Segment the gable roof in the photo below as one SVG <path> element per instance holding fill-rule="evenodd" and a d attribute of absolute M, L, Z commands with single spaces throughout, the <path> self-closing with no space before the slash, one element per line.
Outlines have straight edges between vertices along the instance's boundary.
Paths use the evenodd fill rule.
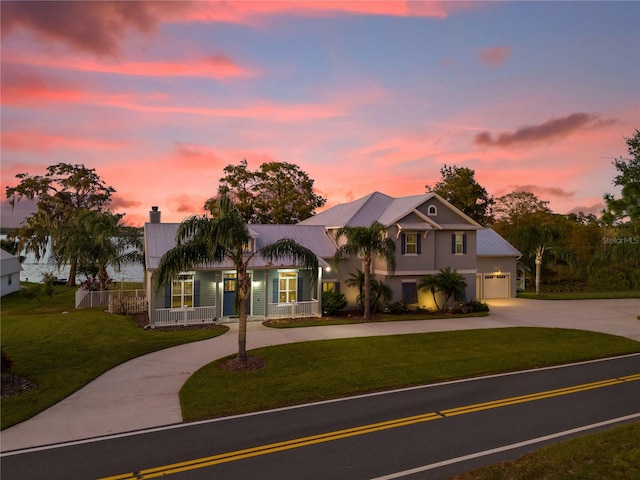
<path fill-rule="evenodd" d="M 475 221 L 434 192 L 417 195 L 394 198 L 379 192 L 374 192 L 366 196 L 348 203 L 336 205 L 301 222 L 297 225 L 322 225 L 328 228 L 336 228 L 344 226 L 357 227 L 367 227 L 377 220 L 387 228 L 414 211 L 419 206 L 432 199 L 437 199 L 445 207 L 456 213 L 460 218 L 460 223 L 452 224 L 438 224 L 432 218 L 424 221 L 439 230 L 444 228 L 467 229 L 483 228 Z"/>
<path fill-rule="evenodd" d="M 523 254 L 519 251 L 496 232 L 492 229 L 486 228 L 477 231 L 477 256 L 514 256 L 519 257 Z"/>
<path fill-rule="evenodd" d="M 378 192 L 374 192 L 354 201 L 337 205 L 319 213 L 309 218 L 298 223 L 298 225 L 319 225 L 329 228 L 335 228 L 345 226 L 355 227 L 358 226 L 369 226 L 381 217 L 394 200 L 392 197 Z"/>
<path fill-rule="evenodd" d="M 330 234 L 321 226 L 286 225 L 264 224 L 249 224 L 248 229 L 255 242 L 255 248 L 259 249 L 267 244 L 283 238 L 290 238 L 309 249 L 318 257 L 319 265 L 324 267 L 329 264 L 322 258 L 331 258 L 334 254 L 337 247 Z M 178 223 L 145 223 L 144 228 L 145 250 L 145 268 L 153 270 L 157 269 L 161 258 L 168 251 L 176 245 L 176 237 L 179 225 Z M 250 261 L 250 266 L 254 268 L 270 266 L 267 262 L 258 255 Z M 282 266 L 294 266 L 291 260 L 283 259 L 277 263 Z M 215 267 L 234 267 L 230 262 L 221 262 Z"/>
<path fill-rule="evenodd" d="M 15 273 L 22 271 L 22 267 L 17 257 L 4 250 L 0 249 L 0 269 L 3 276 Z"/>

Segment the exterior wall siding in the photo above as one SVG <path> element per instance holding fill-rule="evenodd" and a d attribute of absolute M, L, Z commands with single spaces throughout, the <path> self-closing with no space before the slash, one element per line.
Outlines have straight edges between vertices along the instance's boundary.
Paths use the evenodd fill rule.
<path fill-rule="evenodd" d="M 510 290 L 509 290 L 511 298 L 515 298 L 517 293 L 517 261 L 515 257 L 496 257 L 482 256 L 477 258 L 478 268 L 478 273 L 480 274 L 501 272 L 502 273 L 508 273 L 510 277 Z"/>

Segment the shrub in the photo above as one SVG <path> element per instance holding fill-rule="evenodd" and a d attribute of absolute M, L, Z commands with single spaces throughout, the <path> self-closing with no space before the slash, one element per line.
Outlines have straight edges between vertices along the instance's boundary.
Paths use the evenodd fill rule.
<path fill-rule="evenodd" d="M 331 316 L 337 314 L 341 310 L 347 306 L 348 302 L 344 294 L 340 292 L 327 291 L 322 293 L 322 306 L 324 314 Z"/>
<path fill-rule="evenodd" d="M 489 307 L 486 303 L 474 300 L 467 303 L 467 305 L 471 308 L 471 312 L 487 312 L 489 311 Z"/>
<path fill-rule="evenodd" d="M 388 305 L 387 309 L 388 313 L 395 314 L 401 314 L 408 313 L 409 311 L 409 307 L 402 301 L 397 301 Z"/>
<path fill-rule="evenodd" d="M 43 280 L 45 294 L 50 298 L 52 298 L 54 292 L 54 288 L 55 282 L 57 277 L 51 273 L 45 273 L 42 278 Z"/>

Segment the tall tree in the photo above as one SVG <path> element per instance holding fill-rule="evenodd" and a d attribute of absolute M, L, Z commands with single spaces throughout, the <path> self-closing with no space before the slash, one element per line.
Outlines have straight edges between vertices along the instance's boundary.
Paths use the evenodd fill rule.
<path fill-rule="evenodd" d="M 640 130 L 636 129 L 633 136 L 625 139 L 628 147 L 629 158 L 617 158 L 613 163 L 618 173 L 613 180 L 613 184 L 621 188 L 621 196 L 617 198 L 611 194 L 605 194 L 606 209 L 603 213 L 603 221 L 610 227 L 605 230 L 605 235 L 602 239 L 603 249 L 594 256 L 590 265 L 590 271 L 593 277 L 597 271 L 607 268 L 614 268 L 617 274 L 623 277 L 623 288 L 636 289 L 640 288 Z"/>
<path fill-rule="evenodd" d="M 298 263 L 305 269 L 314 271 L 313 280 L 318 269 L 318 260 L 314 253 L 305 247 L 290 239 L 282 239 L 269 244 L 254 252 L 247 252 L 245 247 L 250 243 L 251 238 L 248 227 L 241 213 L 228 196 L 222 195 L 212 208 L 213 216 L 192 216 L 184 220 L 179 226 L 176 238 L 177 245 L 162 256 L 157 273 L 158 288 L 171 283 L 180 272 L 192 270 L 199 266 L 228 259 L 232 261 L 236 269 L 237 281 L 236 307 L 239 315 L 238 360 L 245 364 L 247 360 L 246 346 L 247 328 L 247 316 L 246 303 L 250 290 L 251 280 L 247 270 L 251 259 L 257 255 L 270 261 L 286 258 Z"/>
<path fill-rule="evenodd" d="M 633 136 L 625 139 L 628 147 L 629 158 L 620 157 L 612 162 L 618 172 L 613 181 L 613 185 L 621 187 L 621 196 L 618 198 L 611 194 L 605 194 L 604 198 L 606 203 L 606 208 L 602 219 L 609 224 L 615 224 L 628 223 L 631 228 L 636 232 L 640 232 L 640 130 L 636 129 Z"/>
<path fill-rule="evenodd" d="M 511 225 L 515 225 L 530 215 L 539 214 L 551 214 L 552 212 L 548 205 L 549 202 L 540 199 L 533 193 L 524 191 L 520 191 L 502 195 L 495 200 L 493 211 L 496 222 L 502 222 Z"/>
<path fill-rule="evenodd" d="M 337 244 L 340 244 L 343 237 L 346 239 L 346 243 L 340 246 L 336 252 L 335 257 L 338 260 L 347 256 L 362 254 L 363 258 L 364 288 L 364 309 L 363 319 L 367 320 L 371 319 L 371 267 L 374 256 L 379 256 L 385 260 L 390 271 L 395 271 L 395 243 L 386 236 L 386 228 L 380 223 L 376 221 L 368 227 L 356 227 L 344 226 L 338 229 L 335 234 Z"/>
<path fill-rule="evenodd" d="M 312 216 L 317 208 L 323 207 L 327 200 L 313 192 L 314 181 L 295 164 L 283 162 L 271 162 L 263 163 L 257 171 L 248 170 L 247 160 L 242 160 L 239 166 L 229 165 L 224 168 L 225 176 L 221 178 L 218 192 L 219 196 L 226 195 L 234 201 L 244 220 L 248 223 L 267 223 L 290 224 L 296 223 Z M 216 199 L 212 198 L 207 201 L 204 207 L 210 210 Z"/>
<path fill-rule="evenodd" d="M 125 263 L 143 263 L 142 254 L 142 245 L 141 236 L 136 228 L 124 226 L 120 222 L 123 216 L 108 211 L 100 212 L 85 210 L 78 218 L 88 243 L 88 247 L 82 249 L 81 264 L 95 267 L 96 275 L 101 290 L 106 290 L 110 278 L 106 268 L 113 267 L 117 272 Z"/>
<path fill-rule="evenodd" d="M 370 287 L 371 293 L 370 298 L 371 304 L 370 308 L 372 313 L 379 311 L 382 306 L 381 302 L 384 301 L 384 303 L 389 304 L 393 297 L 393 292 L 391 288 L 383 282 L 374 279 L 370 279 Z M 360 304 L 362 311 L 364 312 L 365 291 L 364 284 L 364 272 L 358 268 L 356 273 L 350 273 L 349 277 L 346 281 L 346 286 L 357 288 L 359 293 L 357 297 L 357 300 Z"/>
<path fill-rule="evenodd" d="M 95 170 L 80 164 L 59 163 L 48 167 L 45 175 L 30 175 L 24 172 L 15 176 L 21 181 L 14 187 L 6 187 L 6 195 L 12 208 L 22 199 L 36 200 L 37 211 L 24 220 L 24 224 L 13 233 L 19 240 L 19 248 L 34 253 L 38 260 L 42 257 L 50 244 L 52 253 L 56 259 L 62 256 L 69 261 L 70 271 L 67 286 L 75 285 L 75 280 L 82 241 L 77 237 L 81 234 L 72 227 L 79 224 L 73 220 L 83 211 L 88 210 L 100 212 L 107 208 L 115 189 L 105 183 Z"/>
<path fill-rule="evenodd" d="M 455 165 L 449 166 L 445 164 L 440 171 L 442 177 L 434 186 L 428 185 L 425 186 L 427 192 L 434 192 L 441 196 L 474 220 L 483 225 L 489 225 L 492 221 L 492 208 L 493 200 L 486 191 L 475 179 L 475 171 L 466 167 L 459 167 Z"/>

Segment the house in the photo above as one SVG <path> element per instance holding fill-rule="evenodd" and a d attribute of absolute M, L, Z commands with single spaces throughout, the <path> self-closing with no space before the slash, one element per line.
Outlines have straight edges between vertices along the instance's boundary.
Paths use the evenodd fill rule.
<path fill-rule="evenodd" d="M 22 269 L 18 258 L 8 252 L 0 249 L 0 296 L 4 296 L 17 291 L 20 289 L 20 273 Z"/>
<path fill-rule="evenodd" d="M 148 302 L 150 325 L 157 326 L 235 321 L 236 317 L 236 271 L 231 261 L 201 266 L 196 271 L 184 272 L 170 284 L 158 290 L 155 275 L 162 255 L 174 246 L 179 223 L 159 223 L 159 215 L 151 214 L 152 222 L 144 224 L 145 271 L 145 285 Z M 287 260 L 269 262 L 256 255 L 250 261 L 248 271 L 251 277 L 251 291 L 246 303 L 249 320 L 263 320 L 268 318 L 321 317 L 320 301 L 322 270 L 330 265 L 323 259 L 333 257 L 336 247 L 328 232 L 321 226 L 275 225 L 252 225 L 248 226 L 252 239 L 246 254 L 257 251 L 265 245 L 281 238 L 290 238 L 314 252 L 319 260 L 319 272 L 310 272 Z"/>
<path fill-rule="evenodd" d="M 466 300 L 506 297 L 515 297 L 516 263 L 520 253 L 494 231 L 483 227 L 435 193 L 395 198 L 376 191 L 352 202 L 337 205 L 295 225 L 248 225 L 252 240 L 247 252 L 255 252 L 266 244 L 282 238 L 290 238 L 308 248 L 317 255 L 320 267 L 317 272 L 311 273 L 290 262 L 269 263 L 255 255 L 249 265 L 252 283 L 247 309 L 250 320 L 321 315 L 320 299 L 323 290 L 341 291 L 347 298 L 352 309 L 358 306 L 356 289 L 347 287 L 346 282 L 362 265 L 361 258 L 348 258 L 335 262 L 334 256 L 338 246 L 335 239 L 335 231 L 342 226 L 369 226 L 376 220 L 386 227 L 388 237 L 396 242 L 396 269 L 392 272 L 380 258 L 374 259 L 372 267 L 374 278 L 387 284 L 394 293 L 394 301 L 433 308 L 432 294 L 419 291 L 417 281 L 426 274 L 436 274 L 441 268 L 450 267 L 465 277 L 467 283 Z M 144 226 L 145 250 L 145 282 L 149 304 L 150 323 L 154 326 L 217 321 L 233 321 L 235 317 L 235 270 L 231 262 L 199 266 L 195 271 L 183 273 L 170 285 L 158 291 L 154 276 L 163 254 L 174 247 L 178 224 L 160 222 L 159 212 L 155 209 L 151 212 L 151 221 Z"/>

